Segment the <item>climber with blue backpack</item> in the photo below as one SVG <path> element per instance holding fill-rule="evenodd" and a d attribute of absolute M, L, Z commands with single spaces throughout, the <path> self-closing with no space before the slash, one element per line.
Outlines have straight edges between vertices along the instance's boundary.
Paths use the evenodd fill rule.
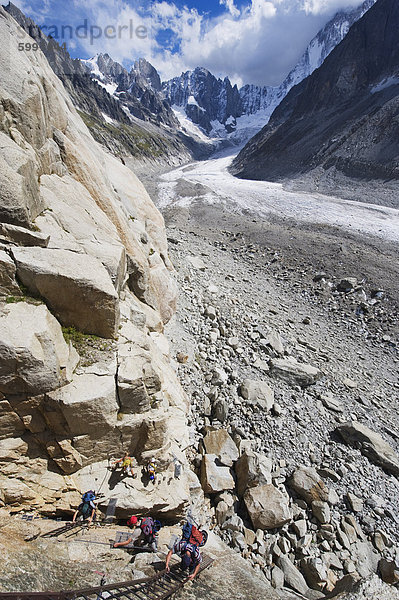
<path fill-rule="evenodd" d="M 72 521 L 74 524 L 79 517 L 84 521 L 88 521 L 89 527 L 95 518 L 96 506 L 94 502 L 96 498 L 95 491 L 89 490 L 82 495 L 82 501 L 75 512 Z"/>

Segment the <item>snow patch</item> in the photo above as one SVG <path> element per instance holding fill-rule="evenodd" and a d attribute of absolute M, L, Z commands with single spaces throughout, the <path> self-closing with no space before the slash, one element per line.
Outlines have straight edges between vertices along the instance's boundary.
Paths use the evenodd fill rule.
<path fill-rule="evenodd" d="M 105 121 L 110 124 L 115 124 L 115 121 L 111 118 L 105 113 L 102 112 L 101 114 Z"/>
<path fill-rule="evenodd" d="M 183 107 L 173 105 L 172 109 L 181 126 L 181 128 L 189 134 L 194 136 L 198 138 L 202 141 L 211 145 L 214 143 L 214 140 L 205 134 L 201 128 L 190 120 L 187 116 Z"/>
<path fill-rule="evenodd" d="M 195 99 L 196 98 L 192 95 L 190 95 L 187 101 L 187 104 L 190 105 L 194 105 L 198 107 L 199 108 L 201 108 Z"/>
<path fill-rule="evenodd" d="M 395 75 L 388 78 L 385 78 L 377 84 L 370 89 L 371 93 L 374 94 L 382 91 L 392 86 L 397 85 L 399 84 L 399 75 Z"/>
<path fill-rule="evenodd" d="M 103 75 L 99 69 L 99 68 L 97 63 L 99 54 L 96 54 L 95 56 L 91 58 L 86 60 L 82 59 L 80 59 L 82 63 L 86 65 L 90 71 L 92 75 L 96 78 L 101 79 L 103 78 Z"/>

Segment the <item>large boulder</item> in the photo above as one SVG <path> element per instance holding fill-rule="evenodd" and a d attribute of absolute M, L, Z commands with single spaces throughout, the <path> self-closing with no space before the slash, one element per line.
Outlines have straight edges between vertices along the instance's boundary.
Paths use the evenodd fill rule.
<path fill-rule="evenodd" d="M 148 353 L 134 351 L 131 356 L 123 357 L 119 366 L 117 375 L 118 389 L 118 394 L 122 412 L 127 413 L 141 413 L 145 412 L 151 408 L 151 404 L 155 399 L 155 394 L 161 390 L 161 381 L 154 369 Z"/>
<path fill-rule="evenodd" d="M 241 396 L 245 399 L 247 404 L 266 410 L 270 410 L 274 402 L 274 392 L 266 382 L 247 379 L 241 384 Z"/>
<path fill-rule="evenodd" d="M 325 502 L 328 501 L 329 494 L 328 490 L 319 476 L 316 470 L 312 467 L 301 467 L 295 470 L 289 481 L 290 487 L 303 499 L 310 505 L 311 505 L 313 501 L 321 501 Z"/>
<path fill-rule="evenodd" d="M 271 376 L 276 377 L 285 381 L 291 385 L 298 385 L 302 387 L 306 387 L 315 383 L 323 375 L 319 369 L 308 364 L 298 362 L 293 358 L 282 359 L 277 358 L 270 360 Z"/>
<path fill-rule="evenodd" d="M 45 234 L 22 227 L 17 226 L 4 223 L 0 223 L 0 239 L 22 246 L 32 246 L 47 247 L 49 242 L 50 236 Z"/>
<path fill-rule="evenodd" d="M 71 381 L 73 371 L 78 361 L 78 357 L 75 351 L 66 344 L 59 323 L 50 313 L 45 305 L 37 305 L 21 302 L 13 304 L 4 304 L 0 306 L 0 391 L 6 394 L 14 395 L 25 394 L 33 396 L 54 390 L 66 384 Z"/>
<path fill-rule="evenodd" d="M 362 453 L 387 471 L 399 477 L 399 457 L 385 440 L 377 433 L 373 431 L 366 426 L 356 421 L 342 424 L 335 429 L 347 443 L 360 449 Z"/>
<path fill-rule="evenodd" d="M 205 448 L 206 454 L 211 454 L 216 455 L 219 461 L 226 466 L 231 467 L 238 458 L 239 454 L 237 447 L 233 440 L 225 429 L 221 429 L 214 431 L 209 431 L 203 439 L 203 443 Z"/>
<path fill-rule="evenodd" d="M 38 174 L 38 162 L 33 152 L 28 152 L 0 130 L 0 220 L 12 224 L 26 226 L 44 209 L 39 193 Z M 11 70 L 5 65 L 1 65 L 1 71 L 4 73 Z"/>
<path fill-rule="evenodd" d="M 273 485 L 267 484 L 247 489 L 244 495 L 244 500 L 252 523 L 255 530 L 259 529 L 266 530 L 281 527 L 292 520 L 292 513 L 290 509 L 288 497 Z"/>
<path fill-rule="evenodd" d="M 57 421 L 63 417 L 65 430 L 58 429 L 58 433 L 75 437 L 84 436 L 90 436 L 93 451 L 96 443 L 103 438 L 107 438 L 117 422 L 117 416 L 119 409 L 116 395 L 115 378 L 112 374 L 100 374 L 85 372 L 74 377 L 72 382 L 60 389 L 48 394 L 49 397 L 59 409 L 61 414 L 57 413 Z M 109 441 L 109 449 L 112 448 L 112 437 Z M 51 427 L 57 427 L 55 420 Z M 60 420 L 60 427 L 63 425 Z"/>
<path fill-rule="evenodd" d="M 272 464 L 271 459 L 263 455 L 247 450 L 246 450 L 238 460 L 235 465 L 235 470 L 237 477 L 237 491 L 239 496 L 243 495 L 247 488 L 255 487 L 260 485 L 269 484 L 272 482 L 271 472 L 272 468 Z"/>
<path fill-rule="evenodd" d="M 201 464 L 201 484 L 205 493 L 215 493 L 227 490 L 233 490 L 235 486 L 234 480 L 228 467 L 219 465 L 217 459 L 217 455 L 206 455 L 203 456 Z"/>
<path fill-rule="evenodd" d="M 13 248 L 13 256 L 17 266 L 17 276 L 21 281 L 33 294 L 45 299 L 52 310 L 64 325 L 73 326 L 82 332 L 110 338 L 115 337 L 119 321 L 119 310 L 118 297 L 109 275 L 101 263 L 93 257 L 65 250 L 31 247 L 32 248 Z"/>

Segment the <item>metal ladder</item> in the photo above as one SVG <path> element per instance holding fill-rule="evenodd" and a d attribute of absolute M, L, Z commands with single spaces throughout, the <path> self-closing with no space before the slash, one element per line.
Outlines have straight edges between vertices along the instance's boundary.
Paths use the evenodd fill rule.
<path fill-rule="evenodd" d="M 189 581 L 187 575 L 181 571 L 180 565 L 173 565 L 168 573 L 164 570 L 152 577 L 138 580 L 134 580 L 92 588 L 82 589 L 72 591 L 50 592 L 22 592 L 0 593 L 0 600 L 117 600 L 164 600 L 169 598 L 177 592 Z M 199 573 L 211 566 L 214 560 L 207 556 L 203 556 Z"/>

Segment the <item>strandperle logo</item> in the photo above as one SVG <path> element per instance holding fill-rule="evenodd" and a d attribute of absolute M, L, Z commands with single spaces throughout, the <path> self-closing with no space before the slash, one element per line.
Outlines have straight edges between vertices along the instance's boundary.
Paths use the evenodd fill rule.
<path fill-rule="evenodd" d="M 90 24 L 87 18 L 80 25 L 74 26 L 66 24 L 60 25 L 40 25 L 40 29 L 45 35 L 58 41 L 67 42 L 75 39 L 80 40 L 88 40 L 92 46 L 95 42 L 103 37 L 110 40 L 119 40 L 124 39 L 128 40 L 137 39 L 143 40 L 149 37 L 148 27 L 141 25 L 137 25 L 132 18 L 125 25 L 107 25 L 103 27 L 96 24 Z M 19 29 L 18 36 L 19 39 L 24 39 L 30 36 L 24 31 Z M 29 44 L 32 46 L 38 44 Z M 19 49 L 26 49 L 25 47 Z"/>

